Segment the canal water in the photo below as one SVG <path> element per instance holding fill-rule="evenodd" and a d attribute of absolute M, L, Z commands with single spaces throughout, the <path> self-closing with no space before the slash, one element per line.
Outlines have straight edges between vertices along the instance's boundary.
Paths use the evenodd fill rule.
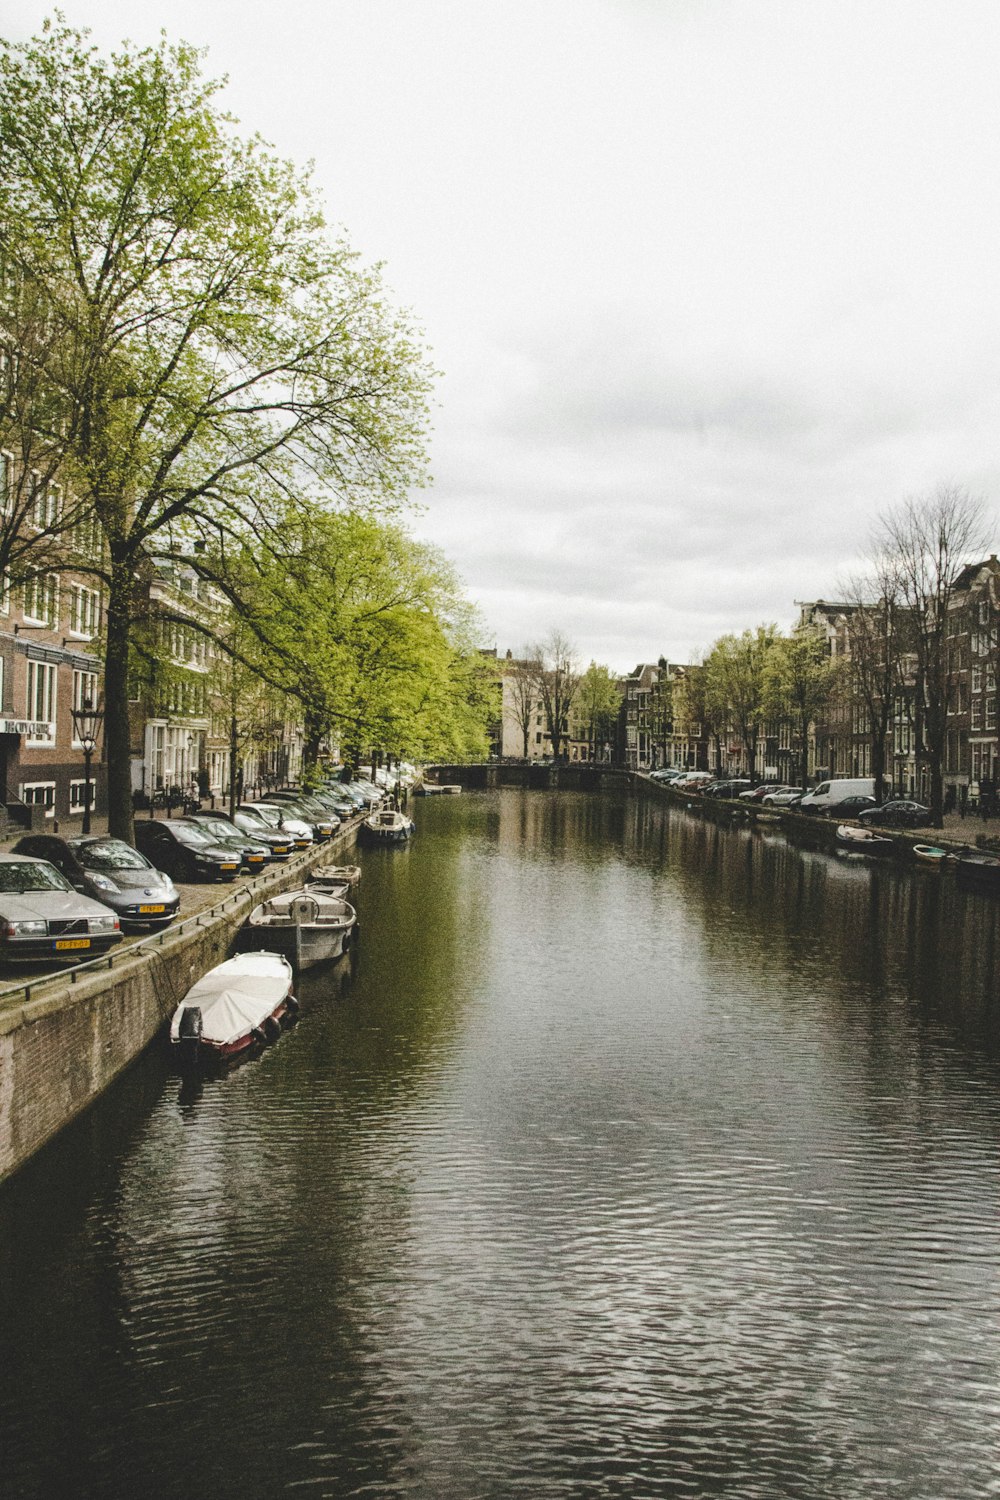
<path fill-rule="evenodd" d="M 1000 1494 L 1000 902 L 958 891 L 949 879 L 796 849 L 772 832 L 722 828 L 645 800 L 512 791 L 423 801 L 412 846 L 367 854 L 358 900 L 363 929 L 354 963 L 304 981 L 302 1020 L 270 1050 L 224 1079 L 183 1085 L 154 1047 L 101 1102 L 0 1193 L 0 1495 L 24 1497 L 419 1497 L 424 1500 L 578 1497 L 731 1497 L 735 1500 L 970 1500 Z"/>

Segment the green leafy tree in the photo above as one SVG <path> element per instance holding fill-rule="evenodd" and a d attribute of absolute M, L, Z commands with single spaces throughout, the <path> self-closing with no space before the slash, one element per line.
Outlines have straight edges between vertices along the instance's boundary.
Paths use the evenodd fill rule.
<path fill-rule="evenodd" d="M 244 653 L 262 676 L 300 703 L 305 725 L 304 761 L 307 775 L 314 769 L 324 743 L 333 737 L 342 744 L 347 762 L 356 767 L 372 755 L 481 758 L 487 747 L 486 727 L 495 710 L 492 666 L 477 651 L 477 623 L 450 565 L 433 549 L 414 541 L 400 525 L 353 512 L 317 512 L 287 519 L 285 553 L 280 557 L 267 547 L 245 552 L 237 569 L 231 556 L 222 571 L 218 559 L 200 558 L 199 567 L 229 594 L 254 642 Z"/>
<path fill-rule="evenodd" d="M 621 700 L 615 677 L 607 667 L 592 660 L 580 678 L 574 701 L 575 712 L 588 747 L 588 760 L 593 761 L 601 758 L 605 744 L 613 746 Z"/>
<path fill-rule="evenodd" d="M 251 535 L 280 554 L 284 540 L 275 529 L 293 497 L 326 505 L 331 495 L 367 504 L 395 503 L 423 473 L 428 370 L 424 351 L 407 322 L 386 307 L 377 271 L 362 268 L 344 243 L 329 237 L 307 180 L 255 138 L 242 141 L 216 103 L 220 85 L 201 76 L 199 53 L 186 45 L 125 46 L 107 59 L 59 20 L 28 44 L 2 44 L 0 60 L 0 324 L 8 318 L 10 297 L 30 298 L 40 325 L 59 334 L 37 348 L 38 378 L 58 395 L 62 470 L 84 513 L 95 519 L 104 542 L 102 572 L 106 607 L 105 718 L 111 830 L 127 838 L 131 832 L 127 671 L 142 557 L 184 548 L 196 536 L 219 547 L 243 547 Z"/>
<path fill-rule="evenodd" d="M 705 662 L 705 699 L 711 721 L 719 725 L 731 727 L 738 736 L 743 749 L 745 768 L 752 775 L 756 769 L 758 744 L 768 709 L 769 662 L 777 640 L 777 627 L 772 624 L 745 631 L 739 636 L 731 634 L 721 637 L 712 648 Z"/>
<path fill-rule="evenodd" d="M 810 727 L 829 706 L 838 678 L 838 673 L 823 633 L 813 626 L 804 625 L 795 629 L 789 637 L 775 636 L 765 659 L 764 694 L 764 710 L 767 715 L 790 723 L 800 745 L 799 774 L 803 791 L 808 787 L 806 749 Z"/>

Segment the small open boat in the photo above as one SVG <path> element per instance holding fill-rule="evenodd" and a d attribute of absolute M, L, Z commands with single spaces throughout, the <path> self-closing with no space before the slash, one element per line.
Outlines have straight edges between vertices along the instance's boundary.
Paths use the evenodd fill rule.
<path fill-rule="evenodd" d="M 912 846 L 912 852 L 914 859 L 922 868 L 939 870 L 945 867 L 954 857 L 953 852 L 937 846 L 921 843 L 917 843 Z"/>
<path fill-rule="evenodd" d="M 276 952 L 242 953 L 214 967 L 193 985 L 173 1014 L 169 1038 L 178 1055 L 187 1062 L 209 1059 L 217 1063 L 228 1063 L 242 1057 L 254 1047 L 276 1039 L 284 1025 L 299 1009 L 292 993 L 292 970 L 286 959 Z"/>
<path fill-rule="evenodd" d="M 406 842 L 413 834 L 416 829 L 413 821 L 397 809 L 390 809 L 377 810 L 362 822 L 359 831 L 359 837 L 369 844 L 390 844 Z"/>
<path fill-rule="evenodd" d="M 851 852 L 869 855 L 877 855 L 889 853 L 894 849 L 894 842 L 891 838 L 869 829 L 843 824 L 836 829 L 836 843 L 838 848 Z"/>
<path fill-rule="evenodd" d="M 982 889 L 1000 890 L 1000 856 L 980 849 L 965 848 L 956 852 L 955 859 L 956 874 L 960 881 Z"/>
<path fill-rule="evenodd" d="M 361 880 L 361 867 L 356 865 L 324 865 L 316 867 L 308 878 L 307 885 L 316 885 L 322 888 L 325 883 L 338 884 L 343 884 L 350 888 L 356 886 Z"/>
<path fill-rule="evenodd" d="M 347 901 L 316 890 L 299 889 L 272 897 L 253 909 L 238 937 L 240 949 L 266 948 L 284 953 L 297 970 L 341 957 L 348 945 L 357 920 L 355 909 Z"/>

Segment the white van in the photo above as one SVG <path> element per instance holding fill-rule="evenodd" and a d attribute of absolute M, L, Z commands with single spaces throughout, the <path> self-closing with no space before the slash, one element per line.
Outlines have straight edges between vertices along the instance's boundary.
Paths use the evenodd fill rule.
<path fill-rule="evenodd" d="M 799 804 L 799 810 L 817 813 L 822 813 L 835 809 L 838 804 L 851 797 L 864 796 L 875 798 L 875 779 L 871 777 L 833 779 L 819 783 L 813 790 L 804 796 Z"/>

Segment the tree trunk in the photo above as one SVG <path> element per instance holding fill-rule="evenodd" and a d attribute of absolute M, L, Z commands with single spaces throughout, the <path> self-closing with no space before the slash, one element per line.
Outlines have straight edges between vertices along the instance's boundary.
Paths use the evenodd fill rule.
<path fill-rule="evenodd" d="M 325 726 L 321 723 L 319 715 L 307 706 L 304 711 L 304 731 L 302 765 L 302 779 L 307 785 L 318 765 L 320 744 L 323 736 Z"/>
<path fill-rule="evenodd" d="M 111 836 L 132 843 L 134 835 L 134 814 L 131 789 L 130 755 L 131 749 L 128 700 L 129 648 L 135 580 L 132 559 L 113 555 L 106 616 L 106 647 L 104 689 L 104 726 L 108 768 L 108 828 Z"/>
<path fill-rule="evenodd" d="M 229 756 L 230 766 L 229 789 L 229 816 L 233 818 L 239 799 L 238 776 L 239 742 L 238 737 L 238 723 L 234 696 L 234 701 L 229 724 Z"/>

